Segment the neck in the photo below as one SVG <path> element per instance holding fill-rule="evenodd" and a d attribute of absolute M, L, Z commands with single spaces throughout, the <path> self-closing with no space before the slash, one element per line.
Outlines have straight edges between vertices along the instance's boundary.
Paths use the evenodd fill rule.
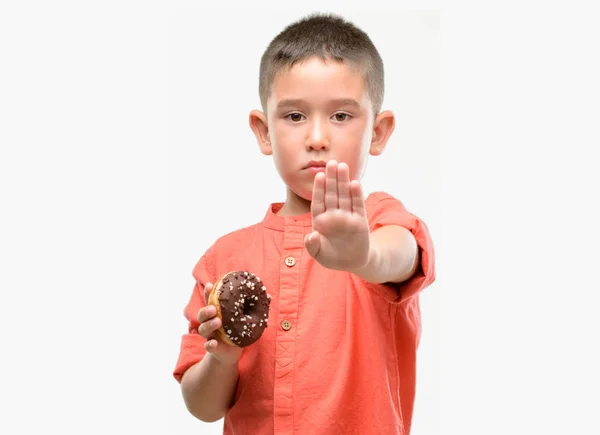
<path fill-rule="evenodd" d="M 292 191 L 288 187 L 287 189 L 286 200 L 284 204 L 277 214 L 281 216 L 296 216 L 304 214 L 310 212 L 311 206 L 311 202 L 297 195 Z"/>

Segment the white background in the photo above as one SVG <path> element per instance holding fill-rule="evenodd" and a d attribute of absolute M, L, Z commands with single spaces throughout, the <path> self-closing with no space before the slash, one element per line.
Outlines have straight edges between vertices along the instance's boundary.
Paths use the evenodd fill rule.
<path fill-rule="evenodd" d="M 0 433 L 173 434 L 189 423 L 176 403 L 176 386 L 171 376 L 179 317 L 173 312 L 189 289 L 189 261 L 197 258 L 204 236 L 189 232 L 184 240 L 174 240 L 178 214 L 184 227 L 191 218 L 177 209 L 202 209 L 193 196 L 185 203 L 171 193 L 170 66 L 177 66 L 177 56 L 169 50 L 169 23 L 180 7 L 194 7 L 193 2 L 98 2 L 22 2 L 2 3 L 0 19 Z M 597 417 L 599 383 L 598 320 L 598 162 L 600 99 L 596 16 L 583 1 L 551 6 L 546 2 L 506 2 L 496 6 L 456 1 L 441 12 L 441 213 L 436 214 L 435 191 L 422 200 L 411 187 L 382 180 L 430 223 L 436 236 L 438 281 L 426 297 L 440 298 L 440 434 L 598 434 L 600 429 Z M 365 181 L 369 189 L 378 184 L 373 168 L 389 159 L 410 162 L 407 130 L 397 130 L 387 154 L 371 161 Z M 433 2 L 380 2 L 370 2 L 383 24 L 391 8 L 440 6 Z M 435 301 L 427 311 L 426 341 L 434 345 Z M 420 410 L 421 435 L 436 434 L 435 424 Z M 252 140 L 232 145 L 256 156 Z M 186 261 L 172 262 L 170 253 L 180 246 Z M 201 119 L 191 114 L 178 125 L 191 126 Z M 267 158 L 259 159 L 269 177 L 275 178 Z M 248 108 L 235 107 L 243 123 Z M 185 149 L 196 149 L 187 135 Z M 188 177 L 201 177 L 202 171 L 194 169 Z M 358 2 L 329 2 L 348 7 Z M 185 82 L 179 86 L 197 86 L 198 81 Z M 428 121 L 421 112 L 413 120 Z M 185 281 L 174 289 L 172 279 Z"/>
<path fill-rule="evenodd" d="M 284 202 L 285 186 L 278 175 L 271 158 L 262 155 L 248 123 L 249 112 L 253 109 L 261 110 L 258 92 L 258 73 L 261 56 L 270 42 L 285 26 L 311 12 L 313 8 L 279 10 L 253 8 L 244 10 L 206 9 L 183 10 L 172 14 L 169 27 L 169 290 L 171 294 L 168 312 L 172 344 L 168 351 L 175 357 L 179 351 L 179 336 L 188 329 L 181 313 L 190 296 L 193 285 L 191 270 L 204 251 L 220 236 L 261 220 L 271 202 Z M 340 13 L 368 33 L 384 61 L 387 88 L 382 110 L 393 110 L 397 118 L 397 126 L 383 155 L 371 158 L 362 181 L 366 193 L 383 190 L 399 198 L 407 208 L 425 221 L 435 243 L 439 234 L 439 190 L 440 74 L 439 11 L 389 11 L 383 14 L 377 10 L 337 8 L 333 11 Z M 435 283 L 421 296 L 423 332 L 418 361 L 417 397 L 415 405 L 414 433 L 439 433 L 439 342 L 440 338 L 439 285 Z M 222 433 L 222 422 L 210 425 L 195 420 L 182 405 L 178 384 L 170 387 L 171 427 L 179 433 L 201 429 L 213 434 Z M 247 197 L 243 211 L 230 216 L 210 214 L 226 197 Z"/>

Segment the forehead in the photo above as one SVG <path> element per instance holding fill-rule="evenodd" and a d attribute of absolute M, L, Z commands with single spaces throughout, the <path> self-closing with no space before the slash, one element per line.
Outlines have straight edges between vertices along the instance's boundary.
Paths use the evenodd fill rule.
<path fill-rule="evenodd" d="M 274 104 L 283 99 L 302 99 L 315 102 L 326 100 L 350 98 L 357 100 L 363 105 L 369 104 L 364 78 L 358 69 L 347 64 L 333 60 L 325 61 L 317 57 L 313 57 L 298 63 L 290 68 L 282 70 L 275 76 L 272 86 L 269 102 Z"/>

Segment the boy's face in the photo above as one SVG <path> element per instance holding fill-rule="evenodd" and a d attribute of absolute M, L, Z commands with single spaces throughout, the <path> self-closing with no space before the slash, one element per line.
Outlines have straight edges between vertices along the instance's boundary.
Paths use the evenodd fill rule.
<path fill-rule="evenodd" d="M 251 115 L 251 126 L 257 135 L 262 153 L 273 156 L 277 170 L 292 193 L 306 200 L 311 200 L 315 174 L 324 170 L 324 164 L 329 160 L 348 163 L 351 179 L 360 179 L 365 166 L 369 151 L 374 155 L 381 153 L 394 125 L 393 115 L 388 111 L 374 119 L 372 105 L 361 73 L 342 63 L 331 61 L 324 63 L 320 58 L 311 58 L 277 75 L 272 86 L 272 92 L 267 105 L 267 119 L 259 112 Z M 257 116 L 261 115 L 267 126 L 252 125 L 259 121 L 252 115 Z M 384 131 L 377 131 L 377 124 L 381 124 L 383 117 Z M 373 134 L 383 136 L 374 142 Z"/>

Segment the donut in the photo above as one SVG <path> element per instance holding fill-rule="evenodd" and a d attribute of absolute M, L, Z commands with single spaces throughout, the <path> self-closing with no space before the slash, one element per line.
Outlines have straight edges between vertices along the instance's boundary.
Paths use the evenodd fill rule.
<path fill-rule="evenodd" d="M 255 274 L 247 271 L 231 271 L 221 277 L 213 287 L 209 295 L 208 303 L 216 307 L 217 313 L 216 317 L 221 318 L 222 326 L 217 331 L 217 336 L 226 344 L 243 348 L 256 342 L 262 335 L 264 330 L 267 326 L 271 298 L 264 284 Z"/>

